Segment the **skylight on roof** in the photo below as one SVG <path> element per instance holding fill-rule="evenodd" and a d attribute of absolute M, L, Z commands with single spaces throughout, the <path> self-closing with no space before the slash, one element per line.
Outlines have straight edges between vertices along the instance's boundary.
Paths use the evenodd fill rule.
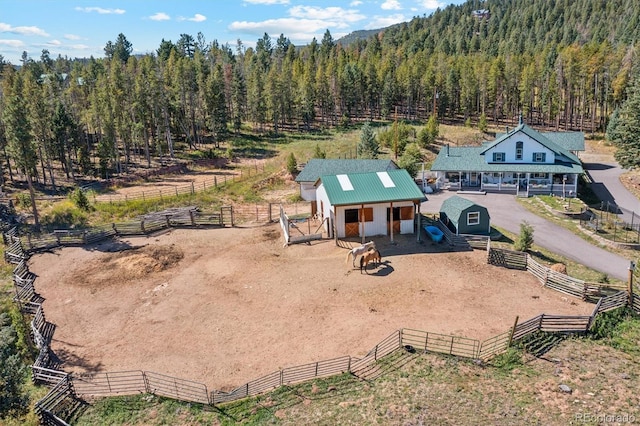
<path fill-rule="evenodd" d="M 394 188 L 395 184 L 389 175 L 388 172 L 384 171 L 385 172 L 377 172 L 377 175 L 381 182 L 385 188 Z"/>
<path fill-rule="evenodd" d="M 340 175 L 336 175 L 336 177 L 343 191 L 350 191 L 354 190 L 354 188 L 347 174 L 341 174 Z"/>

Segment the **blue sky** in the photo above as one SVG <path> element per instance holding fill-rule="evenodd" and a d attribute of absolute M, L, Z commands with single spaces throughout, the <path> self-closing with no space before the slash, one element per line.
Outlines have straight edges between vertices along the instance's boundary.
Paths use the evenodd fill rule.
<path fill-rule="evenodd" d="M 282 33 L 297 45 L 307 44 L 315 37 L 319 42 L 328 28 L 335 40 L 355 30 L 382 28 L 395 23 L 408 21 L 415 16 L 430 15 L 436 8 L 461 3 L 465 0 L 154 0 L 94 0 L 0 0 L 0 53 L 8 61 L 18 65 L 23 51 L 27 51 L 30 57 L 38 60 L 43 49 L 47 49 L 53 59 L 59 55 L 71 57 L 104 57 L 104 45 L 110 40 L 114 41 L 120 32 L 132 43 L 135 53 L 155 52 L 163 38 L 176 42 L 182 33 L 195 36 L 202 31 L 207 42 L 216 40 L 221 44 L 228 43 L 234 48 L 238 39 L 248 48 L 266 33 L 275 41 Z"/>

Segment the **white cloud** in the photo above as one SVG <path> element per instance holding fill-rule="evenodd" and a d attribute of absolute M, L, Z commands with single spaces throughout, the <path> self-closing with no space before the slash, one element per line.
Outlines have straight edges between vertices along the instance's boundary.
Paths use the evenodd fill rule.
<path fill-rule="evenodd" d="M 197 13 L 194 16 L 189 18 L 185 17 L 179 17 L 178 20 L 180 21 L 184 21 L 201 22 L 206 21 L 207 17 L 201 14 Z"/>
<path fill-rule="evenodd" d="M 4 23 L 0 23 L 0 32 L 5 32 L 29 36 L 40 36 L 47 37 L 50 35 L 43 30 L 35 26 L 21 26 L 13 27 L 12 25 Z"/>
<path fill-rule="evenodd" d="M 398 0 L 385 0 L 381 5 L 381 9 L 386 10 L 401 10 L 402 8 Z"/>
<path fill-rule="evenodd" d="M 82 44 L 76 44 L 69 46 L 74 50 L 78 50 L 83 51 L 81 50 L 86 50 L 90 49 L 90 47 L 86 45 Z"/>
<path fill-rule="evenodd" d="M 289 4 L 289 0 L 244 0 L 244 3 L 253 4 L 267 5 L 284 4 Z"/>
<path fill-rule="evenodd" d="M 47 44 L 49 46 L 57 47 L 62 45 L 62 42 L 56 39 L 52 40 L 51 40 L 45 44 Z"/>
<path fill-rule="evenodd" d="M 170 16 L 167 14 L 163 12 L 158 12 L 153 15 L 149 16 L 149 19 L 155 21 L 163 21 L 170 20 Z"/>
<path fill-rule="evenodd" d="M 100 14 L 124 14 L 126 11 L 122 9 L 113 9 L 111 8 L 107 9 L 100 7 L 76 7 L 75 10 L 88 13 L 95 12 L 99 13 Z"/>
<path fill-rule="evenodd" d="M 363 4 L 363 2 L 359 0 L 355 0 L 351 2 L 350 2 L 349 6 L 351 7 L 355 7 L 359 6 Z"/>
<path fill-rule="evenodd" d="M 375 16 L 368 21 L 367 25 L 365 25 L 364 29 L 377 29 L 386 27 L 402 22 L 406 22 L 407 18 L 402 14 L 394 14 L 396 15 L 380 16 Z"/>
<path fill-rule="evenodd" d="M 295 6 L 289 9 L 289 14 L 294 18 L 303 18 L 301 19 L 309 18 L 315 20 L 326 20 L 334 23 L 337 22 L 357 22 L 366 18 L 366 16 L 359 13 L 355 10 L 349 10 L 338 7 L 331 7 L 323 8 L 312 6 Z"/>
<path fill-rule="evenodd" d="M 79 36 L 74 34 L 65 34 L 64 37 L 65 39 L 70 40 L 80 40 L 83 38 Z"/>
<path fill-rule="evenodd" d="M 446 3 L 441 1 L 435 0 L 422 0 L 418 1 L 419 5 L 428 10 L 434 10 L 438 8 L 442 8 L 446 6 Z"/>
<path fill-rule="evenodd" d="M 20 40 L 10 39 L 0 39 L 0 46 L 6 46 L 14 48 L 19 48 L 25 46 L 24 42 Z"/>

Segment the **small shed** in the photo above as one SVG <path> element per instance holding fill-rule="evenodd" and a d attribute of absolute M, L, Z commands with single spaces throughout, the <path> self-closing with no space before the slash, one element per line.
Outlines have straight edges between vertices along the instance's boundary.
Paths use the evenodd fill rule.
<path fill-rule="evenodd" d="M 490 216 L 486 208 L 460 196 L 452 196 L 443 202 L 440 211 L 440 220 L 453 232 L 457 234 L 464 234 L 487 235 L 490 233 Z"/>

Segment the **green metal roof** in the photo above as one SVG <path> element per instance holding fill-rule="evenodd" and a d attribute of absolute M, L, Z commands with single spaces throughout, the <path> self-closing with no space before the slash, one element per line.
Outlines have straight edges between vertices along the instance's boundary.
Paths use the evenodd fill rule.
<path fill-rule="evenodd" d="M 467 199 L 460 197 L 456 195 L 444 200 L 440 208 L 440 212 L 444 212 L 449 220 L 454 223 L 457 227 L 459 219 L 462 215 L 464 211 L 471 207 L 475 207 L 479 210 L 483 210 L 487 212 L 488 216 L 488 212 L 486 208 L 471 201 Z"/>
<path fill-rule="evenodd" d="M 372 172 L 392 170 L 398 169 L 397 165 L 391 160 L 346 159 L 311 159 L 304 167 L 295 180 L 297 182 L 316 182 L 322 176 L 329 175 Z"/>
<path fill-rule="evenodd" d="M 435 171 L 447 171 L 452 172 L 459 171 L 464 172 L 468 171 L 485 172 L 546 173 L 563 174 L 579 174 L 583 173 L 583 168 L 579 162 L 560 161 L 556 160 L 555 164 L 533 163 L 486 163 L 483 153 L 484 147 L 446 147 L 441 149 L 438 155 L 432 165 L 430 170 Z"/>
<path fill-rule="evenodd" d="M 585 140 L 583 132 L 548 132 L 543 134 L 549 139 L 566 150 L 573 151 L 585 151 Z"/>
<path fill-rule="evenodd" d="M 425 201 L 425 196 L 405 169 L 377 172 L 343 174 L 322 176 L 319 180 L 323 184 L 331 205 L 337 206 L 388 202 L 397 201 Z"/>

